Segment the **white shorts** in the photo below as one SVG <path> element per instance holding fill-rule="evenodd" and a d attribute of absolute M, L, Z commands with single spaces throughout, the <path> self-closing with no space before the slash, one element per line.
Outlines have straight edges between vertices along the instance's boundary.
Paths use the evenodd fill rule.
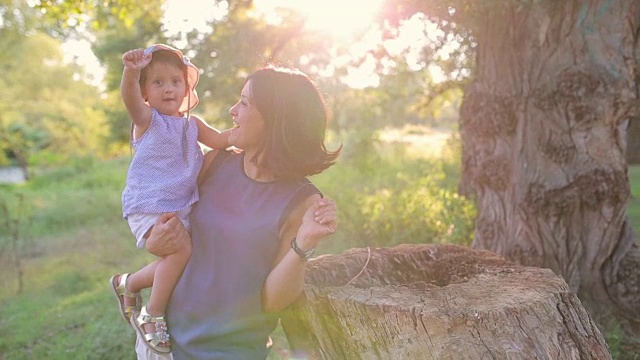
<path fill-rule="evenodd" d="M 138 248 L 144 248 L 146 240 L 145 235 L 155 224 L 161 214 L 141 213 L 139 214 L 131 214 L 127 216 L 127 221 L 133 234 L 136 239 L 136 244 Z M 190 226 L 189 215 L 192 207 L 190 206 L 183 210 L 175 212 L 178 218 L 180 218 L 188 232 L 191 230 Z"/>

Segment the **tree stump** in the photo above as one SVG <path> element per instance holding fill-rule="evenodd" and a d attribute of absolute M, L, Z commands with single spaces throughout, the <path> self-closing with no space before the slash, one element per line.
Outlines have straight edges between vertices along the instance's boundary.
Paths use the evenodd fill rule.
<path fill-rule="evenodd" d="M 282 317 L 282 325 L 292 350 L 312 358 L 333 359 L 612 359 L 602 335 L 589 315 L 561 277 L 547 269 L 519 266 L 487 251 L 477 251 L 460 245 L 420 245 L 401 245 L 389 248 L 353 249 L 337 255 L 325 255 L 310 261 L 307 267 L 306 283 L 302 296 Z"/>

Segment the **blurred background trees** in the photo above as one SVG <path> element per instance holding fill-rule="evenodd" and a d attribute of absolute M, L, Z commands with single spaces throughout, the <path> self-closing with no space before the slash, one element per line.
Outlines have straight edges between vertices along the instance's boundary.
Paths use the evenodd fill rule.
<path fill-rule="evenodd" d="M 411 38 L 400 41 L 393 37 L 405 36 L 399 24 L 385 25 L 372 23 L 370 28 L 361 30 L 350 38 L 346 35 L 340 38 L 305 27 L 305 17 L 300 13 L 288 8 L 274 8 L 268 19 L 256 12 L 252 1 L 212 1 L 210 6 L 217 9 L 207 28 L 169 34 L 163 23 L 163 1 L 112 0 L 108 1 L 31 1 L 29 6 L 20 2 L 6 2 L 7 13 L 16 10 L 18 5 L 40 25 L 38 30 L 48 35 L 57 46 L 70 39 L 89 39 L 92 50 L 106 71 L 97 108 L 110 130 L 100 139 L 101 153 L 113 151 L 116 143 L 125 148 L 128 141 L 128 120 L 118 97 L 122 53 L 128 49 L 161 42 L 169 43 L 183 49 L 202 70 L 199 86 L 200 104 L 196 111 L 204 115 L 211 124 L 221 128 L 230 126 L 227 109 L 234 103 L 245 75 L 263 64 L 270 63 L 297 67 L 313 76 L 326 94 L 332 114 L 331 128 L 338 132 L 357 133 L 350 136 L 370 139 L 372 133 L 386 126 L 402 126 L 406 124 L 435 125 L 455 129 L 457 108 L 461 95 L 460 88 L 469 74 L 469 70 L 449 72 L 452 68 L 464 65 L 473 57 L 464 53 L 473 49 L 463 37 L 457 37 L 461 42 L 444 54 L 440 49 L 455 39 L 438 29 L 439 35 L 427 36 L 427 26 L 436 27 L 420 14 L 410 20 L 414 27 L 423 27 L 422 35 L 432 40 L 419 49 Z M 345 82 L 345 76 L 362 66 L 378 76 L 378 86 L 362 88 L 350 86 Z M 354 50 L 355 45 L 373 37 L 377 41 Z M 432 74 L 442 74 L 442 78 L 435 80 Z M 417 37 L 415 29 L 409 36 Z M 75 74 L 83 69 L 74 69 Z"/>
<path fill-rule="evenodd" d="M 6 164 L 12 160 L 26 170 L 28 165 L 42 164 L 66 159 L 70 155 L 77 156 L 100 153 L 107 130 L 104 126 L 105 118 L 98 89 L 81 80 L 84 69 L 74 64 L 64 61 L 59 39 L 51 35 L 52 27 L 45 21 L 40 21 L 40 15 L 37 10 L 28 6 L 22 1 L 9 2 L 3 6 L 3 22 L 0 31 L 0 45 L 3 50 L 0 60 L 3 75 L 0 79 L 2 96 L 0 102 L 0 164 Z"/>

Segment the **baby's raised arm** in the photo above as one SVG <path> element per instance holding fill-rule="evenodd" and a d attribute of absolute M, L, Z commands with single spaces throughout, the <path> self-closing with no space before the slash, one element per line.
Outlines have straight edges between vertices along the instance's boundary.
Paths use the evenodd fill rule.
<path fill-rule="evenodd" d="M 123 55 L 122 60 L 124 67 L 121 83 L 121 95 L 126 108 L 135 127 L 135 131 L 138 135 L 144 133 L 149 125 L 151 116 L 151 110 L 144 100 L 139 82 L 142 69 L 151 61 L 153 55 L 144 53 L 144 49 L 135 49 L 127 52 Z"/>

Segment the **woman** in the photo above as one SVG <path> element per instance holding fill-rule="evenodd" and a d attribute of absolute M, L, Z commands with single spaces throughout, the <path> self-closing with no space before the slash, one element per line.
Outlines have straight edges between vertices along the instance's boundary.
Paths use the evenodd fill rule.
<path fill-rule="evenodd" d="M 322 96 L 306 75 L 296 70 L 268 67 L 254 72 L 246 79 L 239 101 L 229 111 L 235 125 L 229 136 L 229 143 L 243 152 L 213 151 L 207 154 L 199 182 L 200 199 L 191 212 L 192 256 L 170 300 L 167 316 L 171 329 L 171 342 L 173 359 L 263 359 L 267 357 L 269 335 L 277 325 L 278 313 L 292 303 L 302 292 L 306 261 L 322 238 L 335 232 L 337 224 L 336 207 L 332 200 L 323 198 L 319 191 L 306 177 L 321 172 L 333 164 L 339 153 L 327 151 L 324 144 L 327 115 Z M 146 244 L 148 250 L 158 256 L 164 256 L 179 246 L 185 230 L 178 219 L 169 214 L 162 217 L 155 225 Z M 139 358 L 170 358 L 149 353 L 138 337 L 136 348 Z"/>

